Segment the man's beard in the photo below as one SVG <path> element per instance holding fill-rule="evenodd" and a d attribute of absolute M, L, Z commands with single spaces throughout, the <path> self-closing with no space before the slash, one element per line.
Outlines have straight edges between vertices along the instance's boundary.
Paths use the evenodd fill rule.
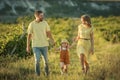
<path fill-rule="evenodd" d="M 43 18 L 38 19 L 41 21 L 43 21 Z"/>

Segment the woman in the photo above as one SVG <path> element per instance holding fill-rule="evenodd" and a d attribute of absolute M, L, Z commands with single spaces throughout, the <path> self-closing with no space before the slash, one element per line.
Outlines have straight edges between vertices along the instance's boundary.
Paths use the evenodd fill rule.
<path fill-rule="evenodd" d="M 93 54 L 94 52 L 94 45 L 93 32 L 93 28 L 91 24 L 91 20 L 89 16 L 85 15 L 84 15 L 82 16 L 81 17 L 81 23 L 78 27 L 78 35 L 75 40 L 76 41 L 78 41 L 77 46 L 77 52 L 81 62 L 83 72 L 86 74 L 88 72 L 89 68 L 89 64 L 87 60 L 90 53 Z"/>

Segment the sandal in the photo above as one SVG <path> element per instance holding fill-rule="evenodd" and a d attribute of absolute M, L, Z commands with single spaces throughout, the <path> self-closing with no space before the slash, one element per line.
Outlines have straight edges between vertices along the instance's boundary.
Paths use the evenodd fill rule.
<path fill-rule="evenodd" d="M 83 66 L 82 71 L 84 74 L 85 72 L 85 70 Z"/>

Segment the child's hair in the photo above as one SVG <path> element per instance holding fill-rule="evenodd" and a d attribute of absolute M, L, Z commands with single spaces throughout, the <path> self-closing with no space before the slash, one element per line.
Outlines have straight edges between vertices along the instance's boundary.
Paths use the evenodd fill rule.
<path fill-rule="evenodd" d="M 82 15 L 81 18 L 88 23 L 85 24 L 89 27 L 91 27 L 91 20 L 89 16 L 87 15 Z"/>

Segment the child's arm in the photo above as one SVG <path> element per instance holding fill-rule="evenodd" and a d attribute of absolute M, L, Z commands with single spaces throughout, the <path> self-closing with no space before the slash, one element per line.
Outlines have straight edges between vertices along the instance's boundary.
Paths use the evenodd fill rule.
<path fill-rule="evenodd" d="M 77 36 L 78 37 L 74 38 L 72 43 L 70 47 L 68 48 L 71 48 L 76 45 L 76 43 L 80 38 Z"/>
<path fill-rule="evenodd" d="M 60 51 L 60 47 L 56 48 L 55 47 L 55 52 L 59 52 Z"/>
<path fill-rule="evenodd" d="M 72 41 L 76 42 L 81 38 L 78 36 Z"/>
<path fill-rule="evenodd" d="M 76 45 L 76 42 L 74 42 L 68 47 L 71 48 Z"/>

